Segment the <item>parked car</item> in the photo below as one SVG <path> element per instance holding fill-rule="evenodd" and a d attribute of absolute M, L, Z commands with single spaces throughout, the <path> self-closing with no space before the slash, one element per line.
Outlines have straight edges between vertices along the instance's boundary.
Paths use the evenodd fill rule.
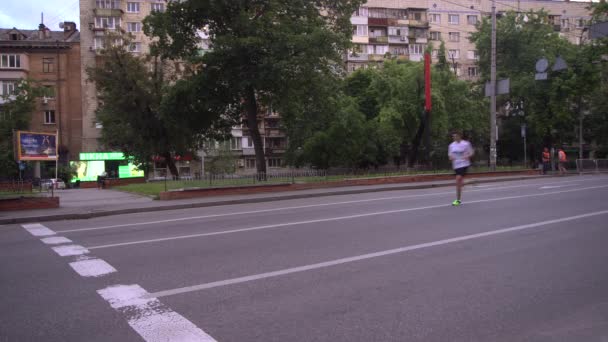
<path fill-rule="evenodd" d="M 40 185 L 43 190 L 48 190 L 52 187 L 55 189 L 66 189 L 66 185 L 64 181 L 62 179 L 58 179 L 52 178 L 54 179 L 43 179 L 40 181 Z"/>

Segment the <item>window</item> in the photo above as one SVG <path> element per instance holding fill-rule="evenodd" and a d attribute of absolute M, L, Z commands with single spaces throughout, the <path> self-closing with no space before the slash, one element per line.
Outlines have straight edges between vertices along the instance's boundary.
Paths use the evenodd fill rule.
<path fill-rule="evenodd" d="M 16 69 L 21 68 L 21 62 L 20 55 L 12 54 L 3 54 L 1 55 L 0 56 L 0 68 L 12 68 Z"/>
<path fill-rule="evenodd" d="M 240 137 L 232 137 L 230 142 L 230 146 L 231 150 L 238 150 L 242 149 L 242 138 Z"/>
<path fill-rule="evenodd" d="M 103 124 L 100 122 L 96 122 L 95 124 L 95 128 L 97 129 L 101 129 L 103 128 Z"/>
<path fill-rule="evenodd" d="M 256 168 L 256 160 L 254 159 L 246 159 L 246 168 L 248 168 L 252 169 Z"/>
<path fill-rule="evenodd" d="M 164 4 L 162 3 L 152 3 L 151 6 L 151 11 L 156 12 L 164 12 Z"/>
<path fill-rule="evenodd" d="M 421 44 L 411 44 L 410 43 L 409 48 L 410 55 L 421 55 L 423 52 L 423 45 Z"/>
<path fill-rule="evenodd" d="M 459 59 L 460 57 L 460 50 L 454 49 L 450 49 L 448 52 L 448 58 L 451 59 Z"/>
<path fill-rule="evenodd" d="M 406 29 L 404 28 L 389 27 L 388 33 L 389 31 L 389 36 L 406 36 Z"/>
<path fill-rule="evenodd" d="M 467 15 L 467 23 L 470 25 L 476 25 L 478 21 L 478 19 L 476 15 Z"/>
<path fill-rule="evenodd" d="M 268 166 L 271 167 L 281 167 L 281 162 L 283 161 L 279 158 L 269 158 L 268 161 Z"/>
<path fill-rule="evenodd" d="M 577 19 L 576 22 L 576 27 L 579 28 L 583 28 L 585 25 L 585 20 L 583 19 Z"/>
<path fill-rule="evenodd" d="M 118 25 L 119 27 L 120 25 L 120 18 L 112 17 L 96 17 L 95 20 L 95 27 L 98 28 L 116 29 Z"/>
<path fill-rule="evenodd" d="M 477 77 L 478 75 L 478 68 L 476 67 L 468 67 L 468 76 L 471 77 Z"/>
<path fill-rule="evenodd" d="M 434 40 L 437 41 L 441 40 L 441 32 L 433 31 L 431 31 L 430 34 L 430 40 Z"/>
<path fill-rule="evenodd" d="M 115 0 L 96 0 L 96 6 L 97 8 L 108 9 L 119 9 L 120 7 L 120 2 Z"/>
<path fill-rule="evenodd" d="M 0 96 L 5 96 L 12 95 L 16 94 L 17 82 L 15 81 L 0 81 L 0 86 L 1 84 L 0 91 Z"/>
<path fill-rule="evenodd" d="M 139 13 L 140 11 L 140 3 L 138 2 L 128 2 L 127 5 L 127 12 L 130 13 Z"/>
<path fill-rule="evenodd" d="M 414 12 L 410 14 L 410 19 L 417 20 L 415 21 L 420 21 L 422 18 L 422 14 L 419 12 Z"/>
<path fill-rule="evenodd" d="M 569 29 L 569 19 L 561 19 L 561 27 L 564 29 Z"/>
<path fill-rule="evenodd" d="M 94 49 L 96 50 L 105 48 L 104 47 L 104 41 L 103 37 L 95 37 L 94 40 Z"/>
<path fill-rule="evenodd" d="M 460 33 L 458 32 L 449 32 L 449 41 L 454 42 L 459 42 L 460 40 Z"/>
<path fill-rule="evenodd" d="M 245 139 L 246 143 L 246 147 L 251 148 L 255 147 L 254 146 L 252 137 L 247 137 L 249 138 Z"/>
<path fill-rule="evenodd" d="M 384 45 L 368 45 L 368 54 L 384 55 L 387 51 L 388 53 L 388 46 Z"/>
<path fill-rule="evenodd" d="M 439 50 L 432 50 L 432 58 L 438 58 L 439 54 Z"/>
<path fill-rule="evenodd" d="M 129 52 L 132 52 L 137 53 L 141 52 L 141 43 L 139 42 L 129 43 Z"/>
<path fill-rule="evenodd" d="M 430 22 L 433 23 L 441 23 L 441 15 L 439 14 L 430 14 Z"/>
<path fill-rule="evenodd" d="M 467 53 L 467 59 L 472 60 L 478 60 L 479 58 L 478 52 L 475 50 L 468 50 Z"/>
<path fill-rule="evenodd" d="M 47 58 L 43 57 L 42 59 L 43 67 L 43 72 L 46 73 L 52 73 L 54 70 L 54 58 Z"/>
<path fill-rule="evenodd" d="M 353 14 L 353 16 L 366 17 L 368 16 L 368 8 L 366 7 L 359 7 Z"/>
<path fill-rule="evenodd" d="M 390 52 L 393 55 L 406 55 L 407 53 L 407 48 L 405 47 L 391 47 Z"/>
<path fill-rule="evenodd" d="M 130 32 L 140 32 L 141 30 L 141 23 L 139 22 L 131 22 L 127 23 L 127 31 Z"/>
<path fill-rule="evenodd" d="M 353 35 L 358 36 L 367 36 L 368 34 L 368 26 L 366 25 L 353 25 Z"/>
<path fill-rule="evenodd" d="M 44 124 L 55 124 L 55 112 L 54 110 L 44 111 Z"/>
<path fill-rule="evenodd" d="M 449 20 L 449 24 L 459 24 L 459 15 L 457 14 L 449 14 L 448 16 Z"/>
<path fill-rule="evenodd" d="M 42 97 L 49 98 L 47 99 L 51 99 L 55 98 L 55 88 L 52 86 L 48 85 L 44 85 L 42 89 Z"/>

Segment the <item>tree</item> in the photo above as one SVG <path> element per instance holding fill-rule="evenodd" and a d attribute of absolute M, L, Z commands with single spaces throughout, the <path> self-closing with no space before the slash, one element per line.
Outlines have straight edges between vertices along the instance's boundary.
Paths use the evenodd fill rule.
<path fill-rule="evenodd" d="M 31 119 L 31 115 L 35 108 L 35 98 L 39 89 L 33 86 L 31 82 L 26 80 L 21 80 L 17 85 L 13 94 L 4 94 L 1 99 L 0 108 L 0 175 L 11 177 L 16 177 L 19 172 L 18 166 L 14 158 L 13 132 L 19 130 L 26 130 L 29 126 Z"/>
<path fill-rule="evenodd" d="M 411 166 L 418 149 L 415 144 L 420 144 L 424 127 L 422 114 L 424 102 L 424 91 L 422 63 L 409 62 L 401 63 L 391 61 L 376 69 L 357 70 L 345 79 L 342 86 L 335 90 L 331 108 L 323 115 L 330 120 L 323 126 L 317 125 L 310 136 L 305 141 L 305 159 L 313 165 L 323 168 L 333 166 L 366 167 L 383 165 L 392 161 L 398 164 L 408 158 Z M 477 137 L 487 132 L 487 126 L 480 123 L 486 108 L 484 102 L 474 86 L 467 82 L 459 80 L 448 68 L 436 67 L 432 69 L 433 89 L 433 120 L 431 124 L 431 133 L 433 140 L 439 143 L 430 146 L 431 158 L 437 162 L 447 160 L 446 155 L 448 132 L 450 128 L 460 128 Z"/>
<path fill-rule="evenodd" d="M 199 109 L 195 99 L 180 90 L 185 87 L 193 88 L 197 91 L 203 89 L 205 85 L 175 82 L 182 65 L 153 55 L 136 56 L 128 51 L 129 37 L 124 36 L 109 36 L 104 49 L 100 51 L 101 64 L 87 70 L 90 79 L 96 83 L 100 104 L 96 112 L 98 120 L 103 126 L 101 140 L 108 148 L 121 151 L 126 155 L 131 157 L 146 170 L 151 160 L 156 156 L 163 157 L 173 175 L 178 178 L 178 171 L 174 162 L 174 156 L 194 151 L 200 146 L 206 133 L 216 130 L 222 131 L 225 125 L 218 125 L 219 115 L 208 111 L 200 110 L 197 115 L 184 115 L 183 105 L 174 105 L 180 101 Z"/>
<path fill-rule="evenodd" d="M 581 57 L 581 48 L 575 46 L 559 36 L 549 23 L 547 13 L 543 11 L 536 12 L 532 11 L 525 13 L 509 12 L 497 22 L 497 62 L 498 78 L 509 78 L 511 86 L 509 96 L 500 96 L 497 102 L 505 116 L 504 120 L 518 121 L 522 118 L 513 117 L 509 111 L 504 109 L 507 103 L 523 103 L 526 123 L 529 129 L 527 138 L 533 147 L 534 155 L 540 155 L 541 144 L 545 146 L 572 142 L 576 137 L 574 128 L 578 120 L 578 114 L 593 83 L 590 78 L 588 83 L 585 78 L 593 74 Z M 471 35 L 471 40 L 475 43 L 480 56 L 479 64 L 483 81 L 488 80 L 490 64 L 490 41 L 491 23 L 487 18 L 481 22 L 479 30 Z M 564 71 L 556 71 L 548 70 L 547 80 L 535 80 L 536 71 L 535 66 L 539 59 L 546 58 L 552 66 L 559 55 L 566 61 L 568 69 Z M 505 143 L 515 137 L 499 137 L 499 154 L 509 150 L 509 146 Z M 512 134 L 519 134 L 519 130 L 511 130 Z"/>
<path fill-rule="evenodd" d="M 203 67 L 185 79 L 192 84 L 200 84 L 204 78 L 205 83 L 212 85 L 217 96 L 210 98 L 209 94 L 198 93 L 198 100 L 203 102 L 214 101 L 222 114 L 230 112 L 234 116 L 245 112 L 245 120 L 254 144 L 258 172 L 263 175 L 266 171 L 262 141 L 257 124 L 258 116 L 271 106 L 282 114 L 292 108 L 292 101 L 300 101 L 291 95 L 311 86 L 321 75 L 332 74 L 341 62 L 342 52 L 349 46 L 352 33 L 350 16 L 363 0 L 250 0 L 218 1 L 189 0 L 169 3 L 164 13 L 155 13 L 145 21 L 145 31 L 156 39 L 155 48 L 162 56 L 195 60 Z M 197 57 L 199 38 L 198 34 L 201 29 L 208 30 L 213 50 Z M 182 105 L 183 111 L 195 115 L 188 106 Z M 187 87 L 179 90 L 185 93 L 191 93 Z M 178 91 L 173 96 L 181 96 Z"/>

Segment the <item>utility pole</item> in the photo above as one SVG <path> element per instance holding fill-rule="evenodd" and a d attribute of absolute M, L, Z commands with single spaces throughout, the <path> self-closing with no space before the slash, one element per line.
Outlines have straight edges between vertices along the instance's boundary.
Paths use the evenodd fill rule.
<path fill-rule="evenodd" d="M 490 171 L 496 171 L 496 161 L 497 157 L 496 144 L 497 137 L 496 126 L 496 9 L 495 0 L 492 0 L 492 7 L 491 14 L 492 18 L 491 45 L 491 57 L 490 86 L 491 91 L 490 112 Z"/>

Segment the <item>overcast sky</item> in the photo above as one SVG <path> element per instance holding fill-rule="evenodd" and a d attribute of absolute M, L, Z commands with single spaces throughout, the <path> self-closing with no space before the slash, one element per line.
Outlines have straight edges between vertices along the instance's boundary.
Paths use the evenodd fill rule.
<path fill-rule="evenodd" d="M 41 12 L 44 13 L 44 23 L 52 30 L 59 30 L 58 23 L 62 21 L 75 21 L 79 30 L 79 0 L 0 0 L 0 28 L 9 28 L 16 27 L 20 29 L 36 29 L 41 19 Z"/>

